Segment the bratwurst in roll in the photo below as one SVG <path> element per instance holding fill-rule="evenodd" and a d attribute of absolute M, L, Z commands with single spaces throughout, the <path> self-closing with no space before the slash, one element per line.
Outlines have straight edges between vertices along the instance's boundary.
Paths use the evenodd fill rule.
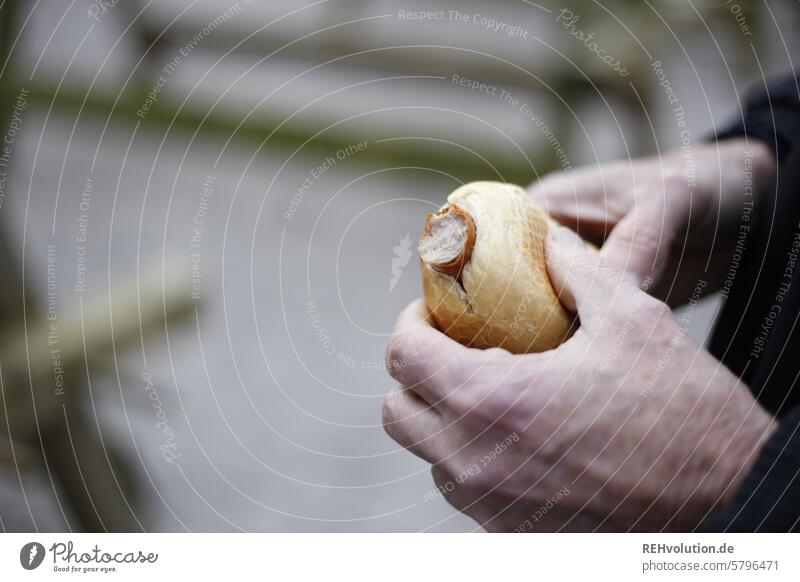
<path fill-rule="evenodd" d="M 501 347 L 513 353 L 539 352 L 555 348 L 569 336 L 574 318 L 560 302 L 547 274 L 544 255 L 544 237 L 553 223 L 545 211 L 530 200 L 522 189 L 515 185 L 493 182 L 474 182 L 461 187 L 448 196 L 447 204 L 426 218 L 418 249 L 420 257 L 425 301 L 437 326 L 447 335 L 465 345 L 477 348 Z"/>

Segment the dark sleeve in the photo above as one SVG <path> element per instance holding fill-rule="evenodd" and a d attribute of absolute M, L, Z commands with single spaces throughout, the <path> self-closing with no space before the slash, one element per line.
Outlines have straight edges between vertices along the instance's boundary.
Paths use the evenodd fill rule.
<path fill-rule="evenodd" d="M 798 71 L 793 74 L 770 85 L 767 90 L 762 89 L 749 96 L 742 117 L 730 126 L 716 133 L 717 139 L 741 136 L 755 137 L 769 144 L 773 149 L 779 161 L 784 161 L 792 149 L 800 148 L 800 80 L 798 80 Z"/>
<path fill-rule="evenodd" d="M 779 427 L 763 448 L 752 470 L 746 477 L 732 502 L 708 518 L 701 526 L 701 532 L 800 532 L 800 406 L 782 418 Z"/>
<path fill-rule="evenodd" d="M 794 310 L 800 306 L 800 272 L 796 271 L 792 283 L 792 293 L 786 304 L 787 312 L 770 335 L 769 352 L 747 369 L 749 375 L 743 378 L 763 406 L 779 418 L 779 427 L 764 446 L 733 500 L 706 519 L 699 529 L 708 532 L 749 532 L 758 531 L 783 532 L 800 530 L 800 401 L 798 381 L 798 366 L 795 360 L 782 354 L 784 350 L 796 350 L 800 339 L 795 324 L 796 311 L 788 313 L 790 304 Z M 780 174 L 776 196 L 763 208 L 740 265 L 739 282 L 726 300 L 723 315 L 727 313 L 746 326 L 751 319 L 759 326 L 763 321 L 762 307 L 769 309 L 777 283 L 771 284 L 768 275 L 773 271 L 781 278 L 784 273 L 784 254 L 797 228 L 799 207 L 800 183 L 800 85 L 796 73 L 751 96 L 745 108 L 743 118 L 717 134 L 718 139 L 745 135 L 759 139 L 771 146 L 784 170 Z M 730 330 L 718 324 L 711 346 L 711 352 L 733 370 L 731 363 L 749 361 L 753 335 L 751 328 Z M 761 257 L 775 256 L 779 266 L 760 271 Z M 768 289 L 766 303 L 760 299 L 761 287 Z"/>

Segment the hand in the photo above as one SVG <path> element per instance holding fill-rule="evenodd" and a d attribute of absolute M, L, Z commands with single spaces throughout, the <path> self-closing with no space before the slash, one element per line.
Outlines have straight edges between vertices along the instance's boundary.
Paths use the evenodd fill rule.
<path fill-rule="evenodd" d="M 655 283 L 648 291 L 674 305 L 685 303 L 699 274 L 709 281 L 707 293 L 718 289 L 722 283 L 735 246 L 744 205 L 772 186 L 775 176 L 775 161 L 771 150 L 760 141 L 739 138 L 693 146 L 685 156 L 679 151 L 652 158 L 619 162 L 549 174 L 528 189 L 533 199 L 545 207 L 556 220 L 599 245 L 605 240 L 602 251 L 609 263 L 628 272 L 633 280 L 651 279 Z"/>
<path fill-rule="evenodd" d="M 454 506 L 491 531 L 692 530 L 715 508 L 730 499 L 776 424 L 734 375 L 688 337 L 665 305 L 628 283 L 620 270 L 586 249 L 569 230 L 561 227 L 548 235 L 546 250 L 549 273 L 565 304 L 580 314 L 581 328 L 560 348 L 540 354 L 513 355 L 501 349 L 477 350 L 462 346 L 431 327 L 423 302 L 412 303 L 401 315 L 387 349 L 388 370 L 401 385 L 387 395 L 384 404 L 384 426 L 390 437 L 430 463 L 437 490 Z"/>

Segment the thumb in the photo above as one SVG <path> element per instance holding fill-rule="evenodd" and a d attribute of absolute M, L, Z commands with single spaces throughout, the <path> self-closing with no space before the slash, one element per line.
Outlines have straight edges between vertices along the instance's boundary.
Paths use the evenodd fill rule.
<path fill-rule="evenodd" d="M 582 325 L 589 329 L 597 328 L 608 315 L 616 301 L 637 290 L 627 279 L 625 274 L 602 257 L 588 249 L 585 242 L 566 227 L 559 227 L 548 231 L 545 248 L 548 272 L 553 286 L 562 303 L 570 310 L 578 313 Z"/>

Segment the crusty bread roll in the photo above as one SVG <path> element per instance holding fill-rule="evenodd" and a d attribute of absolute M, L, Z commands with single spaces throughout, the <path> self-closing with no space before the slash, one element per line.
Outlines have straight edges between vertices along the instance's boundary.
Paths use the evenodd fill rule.
<path fill-rule="evenodd" d="M 544 210 L 534 204 L 519 186 L 493 182 L 476 182 L 462 186 L 448 196 L 447 204 L 427 217 L 419 246 L 425 300 L 435 322 L 444 333 L 467 346 L 479 348 L 501 347 L 513 353 L 541 352 L 556 347 L 568 337 L 574 318 L 560 303 L 548 277 L 544 256 L 544 237 L 553 223 Z"/>

